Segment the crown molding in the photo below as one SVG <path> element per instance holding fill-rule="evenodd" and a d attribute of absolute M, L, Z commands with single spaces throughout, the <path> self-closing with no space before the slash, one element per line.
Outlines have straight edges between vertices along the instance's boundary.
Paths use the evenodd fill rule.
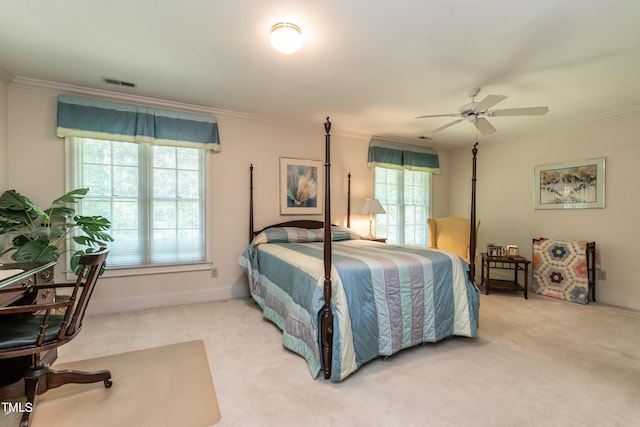
<path fill-rule="evenodd" d="M 547 135 L 559 132 L 582 127 L 602 121 L 612 120 L 626 116 L 640 113 L 640 105 L 628 108 L 590 116 L 586 116 L 579 119 L 568 121 L 547 127 L 538 127 L 516 133 L 504 134 L 495 137 L 488 141 L 480 141 L 488 144 L 500 143 L 526 137 Z"/>
<path fill-rule="evenodd" d="M 319 125 L 315 122 L 303 122 L 245 113 L 174 101 L 115 92 L 111 91 L 23 77 L 13 75 L 0 66 L 0 80 L 13 87 L 47 91 L 69 95 L 92 97 L 115 102 L 124 102 L 154 108 L 168 109 L 190 113 L 209 115 L 245 120 L 298 128 L 314 129 Z M 526 136 L 539 135 L 582 126 L 599 121 L 607 120 L 640 112 L 640 106 L 636 106 L 625 109 L 586 117 L 547 128 L 541 129 L 535 129 L 516 135 L 504 135 L 493 140 L 496 142 Z M 346 130 L 331 133 L 332 135 L 358 139 L 370 139 L 373 135 Z M 438 149 L 446 149 L 434 140 L 430 142 L 430 148 Z M 419 143 L 404 141 L 419 146 L 424 146 Z M 392 139 L 382 135 L 382 139 Z"/>
<path fill-rule="evenodd" d="M 566 123 L 565 126 L 568 127 L 573 127 L 582 126 L 588 123 L 593 122 L 612 119 L 631 114 L 635 114 L 640 112 L 640 106 L 635 106 L 628 108 L 600 114 L 586 117 L 585 118 L 572 121 Z"/>
<path fill-rule="evenodd" d="M 13 81 L 15 76 L 1 66 L 0 67 L 0 80 L 8 85 Z"/>
<path fill-rule="evenodd" d="M 54 92 L 69 95 L 92 97 L 108 101 L 123 102 L 153 108 L 161 108 L 196 114 L 212 115 L 224 117 L 266 122 L 295 127 L 309 127 L 308 123 L 279 119 L 271 117 L 256 115 L 245 113 L 174 101 L 131 94 L 121 93 L 99 89 L 29 78 L 18 76 L 13 78 L 9 85 L 13 87 L 30 89 Z"/>
<path fill-rule="evenodd" d="M 252 121 L 256 121 L 275 125 L 298 128 L 313 129 L 318 127 L 317 123 L 303 122 L 245 113 L 174 101 L 116 92 L 74 85 L 17 76 L 12 76 L 8 84 L 13 87 L 47 91 L 68 95 L 91 97 L 117 102 L 123 102 L 153 108 L 169 109 L 189 113 L 209 115 Z M 342 132 L 336 132 L 332 134 L 357 139 L 367 139 L 371 136 L 346 130 Z"/>

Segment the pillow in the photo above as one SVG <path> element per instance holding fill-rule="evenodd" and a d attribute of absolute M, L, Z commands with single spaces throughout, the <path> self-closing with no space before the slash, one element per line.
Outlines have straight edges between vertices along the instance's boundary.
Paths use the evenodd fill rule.
<path fill-rule="evenodd" d="M 323 229 L 309 229 L 294 227 L 271 227 L 263 231 L 254 238 L 253 242 L 254 244 L 267 243 L 301 243 L 322 241 L 323 233 Z"/>
<path fill-rule="evenodd" d="M 324 228 L 308 229 L 296 227 L 272 227 L 263 231 L 254 238 L 252 244 L 271 243 L 297 243 L 320 242 L 324 240 Z M 332 226 L 332 241 L 339 241 L 363 238 L 360 235 L 346 228 L 338 226 Z"/>
<path fill-rule="evenodd" d="M 354 231 L 345 227 L 337 226 L 332 224 L 332 241 L 355 240 L 359 240 L 364 238 Z"/>

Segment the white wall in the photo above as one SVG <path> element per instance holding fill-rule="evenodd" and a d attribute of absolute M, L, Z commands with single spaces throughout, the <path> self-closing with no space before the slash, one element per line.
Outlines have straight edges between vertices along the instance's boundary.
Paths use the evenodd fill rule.
<path fill-rule="evenodd" d="M 493 144 L 481 144 L 478 159 L 478 217 L 482 222 L 479 235 L 479 248 L 490 242 L 519 245 L 524 256 L 531 256 L 531 238 L 540 236 L 595 240 L 600 250 L 602 269 L 607 271 L 607 281 L 598 282 L 598 302 L 640 309 L 640 287 L 638 283 L 637 242 L 640 236 L 640 225 L 637 220 L 640 203 L 631 184 L 640 147 L 635 140 L 635 124 L 640 118 L 636 113 L 539 135 L 530 136 Z M 173 273 L 102 279 L 92 304 L 93 312 L 115 311 L 243 296 L 247 294 L 246 279 L 237 265 L 237 259 L 248 241 L 248 165 L 253 162 L 255 169 L 256 229 L 290 217 L 280 218 L 278 200 L 279 156 L 324 160 L 324 117 L 320 117 L 316 127 L 293 126 L 218 114 L 223 151 L 211 155 L 212 175 L 208 196 L 214 201 L 210 214 L 212 226 L 208 236 L 212 249 L 211 261 L 219 270 L 219 278 L 212 279 L 209 271 Z M 0 190 L 14 188 L 44 205 L 64 192 L 64 144 L 55 134 L 58 91 L 9 86 L 0 81 Z M 538 165 L 598 157 L 606 157 L 606 209 L 533 210 L 533 168 Z M 340 133 L 340 123 L 334 123 L 332 131 L 332 216 L 334 222 L 344 224 L 346 216 L 346 173 L 352 172 L 352 210 L 356 211 L 364 199 L 372 195 L 372 171 L 366 167 L 368 138 L 347 137 Z M 468 148 L 450 153 L 440 151 L 441 173 L 433 178 L 432 216 L 469 216 L 471 144 Z M 368 219 L 354 215 L 351 226 L 364 234 L 368 229 Z M 57 281 L 62 278 L 61 271 L 56 270 Z"/>
<path fill-rule="evenodd" d="M 213 201 L 210 216 L 211 228 L 207 234 L 212 250 L 211 258 L 214 266 L 219 267 L 219 277 L 212 280 L 210 270 L 113 278 L 103 277 L 92 301 L 92 312 L 118 311 L 165 305 L 229 298 L 247 295 L 246 278 L 237 264 L 237 259 L 248 243 L 249 164 L 254 163 L 255 229 L 292 218 L 279 216 L 279 157 L 285 157 L 324 160 L 324 117 L 319 117 L 317 126 L 293 126 L 229 116 L 217 115 L 222 145 L 221 153 L 211 154 L 212 174 L 207 196 Z M 0 116 L 8 116 L 7 161 L 0 163 L 8 178 L 0 187 L 2 191 L 12 188 L 34 199 L 36 203 L 48 206 L 51 200 L 64 193 L 65 165 L 64 142 L 55 135 L 58 91 L 12 86 L 8 87 L 8 114 L 2 114 L 2 90 L 0 90 Z M 352 210 L 356 210 L 372 190 L 372 171 L 367 168 L 368 138 L 347 137 L 340 134 L 340 123 L 333 123 L 332 132 L 332 220 L 343 225 L 346 219 L 347 189 L 346 178 L 348 171 L 352 173 Z M 366 232 L 368 224 L 365 218 L 354 216 L 352 226 L 362 232 Z M 64 280 L 61 268 L 56 268 L 56 281 Z"/>
<path fill-rule="evenodd" d="M 4 188 L 8 180 L 8 170 L 6 166 L 7 164 L 8 140 L 8 85 L 0 79 L 0 188 Z"/>
<path fill-rule="evenodd" d="M 532 237 L 545 237 L 595 241 L 600 252 L 602 270 L 607 271 L 607 281 L 598 281 L 596 289 L 597 301 L 640 310 L 640 270 L 638 242 L 640 238 L 640 198 L 634 185 L 640 156 L 640 145 L 637 140 L 637 124 L 640 120 L 640 113 L 636 113 L 601 120 L 544 134 L 519 138 L 491 144 L 480 143 L 478 158 L 477 211 L 481 223 L 478 240 L 480 249 L 485 248 L 487 243 L 514 244 L 519 246 L 523 255 L 530 258 L 532 250 Z M 533 210 L 534 179 L 533 172 L 535 166 L 569 161 L 606 157 L 606 182 L 605 195 L 606 207 L 602 209 Z M 468 216 L 471 166 L 470 146 L 468 150 L 462 150 L 452 153 L 451 197 L 450 212 L 455 215 Z"/>
<path fill-rule="evenodd" d="M 431 194 L 432 198 L 431 203 L 431 217 L 445 217 L 449 215 L 450 197 L 450 182 L 452 178 L 452 171 L 451 156 L 449 152 L 441 150 L 439 150 L 439 155 L 440 173 L 432 175 L 432 183 Z"/>

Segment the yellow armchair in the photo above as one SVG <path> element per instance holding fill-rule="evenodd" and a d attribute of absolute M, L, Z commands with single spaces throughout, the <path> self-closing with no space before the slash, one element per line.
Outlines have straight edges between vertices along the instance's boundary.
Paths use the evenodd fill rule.
<path fill-rule="evenodd" d="M 428 247 L 438 249 L 450 251 L 457 254 L 468 262 L 470 262 L 469 251 L 469 240 L 470 220 L 465 218 L 453 217 L 446 217 L 444 218 L 431 218 L 427 220 L 428 230 Z M 476 224 L 476 237 L 481 222 L 477 219 Z M 478 253 L 476 250 L 476 257 Z"/>

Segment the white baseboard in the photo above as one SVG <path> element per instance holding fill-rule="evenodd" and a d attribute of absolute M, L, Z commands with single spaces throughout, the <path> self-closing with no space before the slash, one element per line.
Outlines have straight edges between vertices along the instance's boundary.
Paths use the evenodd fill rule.
<path fill-rule="evenodd" d="M 104 300 L 92 300 L 87 310 L 87 314 L 93 315 L 142 310 L 151 308 L 178 305 L 199 303 L 203 302 L 247 297 L 249 294 L 246 288 L 235 286 L 236 287 L 219 288 L 200 291 L 174 293 L 150 295 L 142 297 L 138 297 Z"/>

